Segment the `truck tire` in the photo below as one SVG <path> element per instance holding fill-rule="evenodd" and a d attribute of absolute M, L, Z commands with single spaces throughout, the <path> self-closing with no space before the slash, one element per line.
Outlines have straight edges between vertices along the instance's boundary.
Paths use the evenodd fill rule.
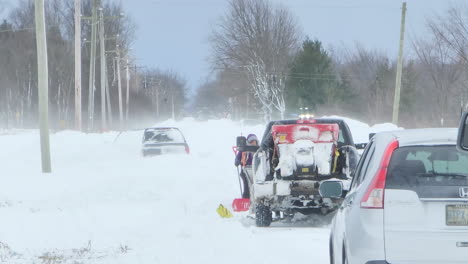
<path fill-rule="evenodd" d="M 259 227 L 269 227 L 272 221 L 272 213 L 270 207 L 262 204 L 260 204 L 256 206 L 256 226 Z"/>
<path fill-rule="evenodd" d="M 330 264 L 335 264 L 334 257 L 333 246 L 332 239 L 332 235 L 330 235 L 329 244 L 329 250 Z"/>

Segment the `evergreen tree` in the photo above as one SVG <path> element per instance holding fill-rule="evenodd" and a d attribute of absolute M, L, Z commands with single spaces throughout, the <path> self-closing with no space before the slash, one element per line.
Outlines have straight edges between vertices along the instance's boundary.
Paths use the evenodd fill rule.
<path fill-rule="evenodd" d="M 306 39 L 302 44 L 302 48 L 297 55 L 290 70 L 289 77 L 287 82 L 286 93 L 287 100 L 290 111 L 297 112 L 297 108 L 302 107 L 308 107 L 316 111 L 318 105 L 326 104 L 331 105 L 340 101 L 343 97 L 343 91 L 346 86 L 339 83 L 334 72 L 332 59 L 324 49 L 321 42 L 317 40 Z"/>

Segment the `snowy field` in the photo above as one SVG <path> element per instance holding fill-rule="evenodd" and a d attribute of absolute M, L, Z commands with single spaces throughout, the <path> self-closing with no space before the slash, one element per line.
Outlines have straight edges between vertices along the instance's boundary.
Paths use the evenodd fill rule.
<path fill-rule="evenodd" d="M 168 121 L 157 125 L 179 127 L 185 135 L 191 150 L 191 155 L 143 158 L 140 153 L 142 130 L 122 133 L 88 134 L 68 131 L 51 134 L 51 143 L 53 174 L 40 174 L 39 138 L 38 131 L 0 131 L 0 155 L 1 165 L 0 182 L 0 263 L 46 263 L 55 264 L 104 263 L 108 264 L 129 263 L 303 263 L 328 264 L 328 241 L 329 229 L 312 218 L 300 218 L 290 223 L 275 223 L 269 228 L 256 228 L 253 220 L 244 213 L 235 213 L 233 218 L 225 219 L 217 216 L 216 209 L 221 203 L 229 208 L 233 198 L 239 197 L 239 187 L 232 149 L 236 136 L 254 132 L 259 138 L 263 133 L 264 126 L 242 127 L 236 122 L 225 120 L 201 122 L 188 119 L 180 122 Z M 369 132 L 396 129 L 391 123 L 371 127 L 355 120 L 347 120 L 355 139 L 356 143 L 367 142 Z"/>

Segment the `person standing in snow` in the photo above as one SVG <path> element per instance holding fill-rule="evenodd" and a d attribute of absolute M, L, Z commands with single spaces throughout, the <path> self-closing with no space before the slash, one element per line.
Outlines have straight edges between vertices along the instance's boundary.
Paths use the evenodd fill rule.
<path fill-rule="evenodd" d="M 236 156 L 235 161 L 235 165 L 236 167 L 240 165 L 241 165 L 240 176 L 242 180 L 243 184 L 243 189 L 242 198 L 250 198 L 250 194 L 249 185 L 246 172 L 245 170 L 246 166 L 251 166 L 254 153 L 252 152 L 245 152 L 239 151 Z M 250 146 L 258 146 L 258 140 L 255 134 L 249 134 L 246 139 L 247 145 Z"/>

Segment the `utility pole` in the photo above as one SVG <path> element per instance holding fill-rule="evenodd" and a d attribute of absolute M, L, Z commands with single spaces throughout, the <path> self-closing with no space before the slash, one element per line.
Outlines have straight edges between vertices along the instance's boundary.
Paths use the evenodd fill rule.
<path fill-rule="evenodd" d="M 126 91 L 126 122 L 128 126 L 129 107 L 129 99 L 130 81 L 129 64 L 128 55 L 127 53 L 126 66 L 126 86 L 127 84 Z"/>
<path fill-rule="evenodd" d="M 42 169 L 42 173 L 51 173 L 50 144 L 49 139 L 48 116 L 48 73 L 47 50 L 44 9 L 44 0 L 35 0 L 35 15 L 36 35 L 37 51 L 38 73 L 38 89 L 39 87 L 38 95 L 40 130 L 41 153 Z"/>
<path fill-rule="evenodd" d="M 108 126 L 112 127 L 113 123 L 112 112 L 112 107 L 110 97 L 110 87 L 109 80 L 107 72 L 107 59 L 106 62 L 106 73 L 105 77 L 106 81 L 106 90 L 105 88 L 106 94 L 106 100 L 108 119 Z"/>
<path fill-rule="evenodd" d="M 400 32 L 400 41 L 398 61 L 397 67 L 396 80 L 395 94 L 394 98 L 393 113 L 392 122 L 397 125 L 398 123 L 399 116 L 400 94 L 402 74 L 403 62 L 403 58 L 404 36 L 405 27 L 406 7 L 406 2 L 403 2 L 402 7 L 401 27 Z"/>
<path fill-rule="evenodd" d="M 100 49 L 100 64 L 101 70 L 100 68 L 101 90 L 101 131 L 103 132 L 107 129 L 106 118 L 106 86 L 105 82 L 106 68 L 105 62 L 106 62 L 105 44 L 104 23 L 103 8 L 100 8 L 99 27 Z"/>
<path fill-rule="evenodd" d="M 117 59 L 116 57 L 117 63 L 117 67 L 118 85 L 118 91 L 119 109 L 119 118 L 120 130 L 124 129 L 123 128 L 123 113 L 122 94 L 121 78 L 120 63 L 120 49 L 118 46 L 116 51 L 117 53 Z"/>
<path fill-rule="evenodd" d="M 172 97 L 171 95 L 172 112 L 172 119 L 175 120 L 175 113 L 174 98 L 174 86 L 171 86 L 171 93 Z"/>
<path fill-rule="evenodd" d="M 80 131 L 82 130 L 81 101 L 81 0 L 75 0 L 75 128 Z"/>
<path fill-rule="evenodd" d="M 91 132 L 94 128 L 94 101 L 95 79 L 95 69 L 96 47 L 96 37 L 97 15 L 97 0 L 93 0 L 92 14 L 91 27 L 91 45 L 90 63 L 89 86 L 89 91 L 88 114 L 88 132 Z"/>
<path fill-rule="evenodd" d="M 159 120 L 160 116 L 160 103 L 159 96 L 161 85 L 161 80 L 158 80 L 158 83 L 156 89 L 156 112 L 158 120 Z"/>

